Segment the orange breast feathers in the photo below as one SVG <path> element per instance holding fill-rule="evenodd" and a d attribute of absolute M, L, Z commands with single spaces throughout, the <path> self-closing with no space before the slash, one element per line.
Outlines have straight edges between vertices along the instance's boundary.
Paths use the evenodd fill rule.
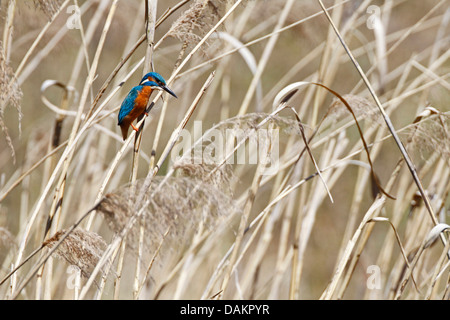
<path fill-rule="evenodd" d="M 139 93 L 134 102 L 134 107 L 131 111 L 127 116 L 126 118 L 130 119 L 131 121 L 130 122 L 134 121 L 135 119 L 144 113 L 152 91 L 151 87 L 145 86 L 139 91 Z"/>
<path fill-rule="evenodd" d="M 142 86 L 144 87 L 140 90 L 138 95 L 135 100 L 135 109 L 139 109 L 141 115 L 144 112 L 149 100 L 150 96 L 152 92 L 152 88 L 149 86 Z"/>

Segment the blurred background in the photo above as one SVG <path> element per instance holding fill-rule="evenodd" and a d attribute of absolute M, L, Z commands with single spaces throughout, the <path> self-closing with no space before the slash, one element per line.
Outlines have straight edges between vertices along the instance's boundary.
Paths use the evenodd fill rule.
<path fill-rule="evenodd" d="M 203 46 L 193 56 L 169 86 L 179 99 L 165 97 L 166 107 L 159 100 L 145 122 L 137 178 L 145 178 L 153 149 L 158 158 L 208 76 L 215 69 L 215 78 L 185 128 L 193 133 L 193 121 L 201 121 L 203 133 L 214 125 L 243 114 L 271 114 L 276 95 L 289 84 L 300 81 L 320 82 L 347 98 L 361 122 L 366 141 L 380 147 L 373 154 L 374 169 L 384 187 L 393 175 L 401 156 L 358 73 L 343 49 L 317 1 L 249 0 L 240 4 Z M 9 269 L 9 262 L 15 261 L 26 226 L 64 148 L 41 163 L 46 155 L 69 138 L 82 93 L 96 54 L 113 1 L 98 0 L 86 1 L 41 0 L 5 1 L 0 2 L 1 63 L 0 150 L 0 226 L 4 232 L 0 256 L 2 278 Z M 336 6 L 329 12 L 352 52 L 367 75 L 411 155 L 441 221 L 448 223 L 449 155 L 448 117 L 450 109 L 449 59 L 450 11 L 448 2 L 435 0 L 337 1 L 322 1 L 326 7 Z M 369 179 L 364 180 L 361 167 L 345 164 L 337 178 L 327 175 L 334 204 L 325 195 L 315 204 L 314 195 L 322 184 L 316 178 L 274 212 L 273 230 L 255 232 L 255 249 L 264 233 L 272 235 L 256 272 L 245 269 L 253 259 L 250 252 L 242 257 L 240 278 L 249 277 L 249 289 L 240 294 L 234 278 L 225 298 L 291 298 L 295 252 L 279 246 L 285 241 L 288 247 L 300 243 L 298 230 L 302 230 L 304 251 L 297 261 L 302 267 L 295 298 L 317 300 L 328 286 L 345 247 L 365 213 L 374 202 Z M 99 115 L 102 119 L 82 136 L 67 174 L 64 198 L 55 228 L 66 228 L 94 205 L 105 175 L 123 144 L 117 124 L 117 110 L 128 91 L 142 79 L 143 69 L 140 65 L 111 97 Z M 167 80 L 177 66 L 206 34 L 233 6 L 234 0 L 188 1 L 157 1 L 157 19 L 176 5 L 185 2 L 156 28 L 154 37 L 153 68 Z M 133 52 L 99 100 L 101 105 L 146 54 L 146 41 L 131 51 L 145 32 L 145 0 L 117 1 L 83 112 L 86 116 L 101 87 L 124 57 Z M 342 105 L 331 112 L 312 142 L 312 151 L 321 168 L 362 148 L 359 134 L 350 115 Z M 356 299 L 389 297 L 389 289 L 374 291 L 367 290 L 367 266 L 378 264 L 387 244 L 383 242 L 387 234 L 394 236 L 388 225 L 377 225 L 368 239 L 340 298 Z M 289 105 L 296 109 L 309 137 L 332 105 L 337 104 L 336 97 L 315 86 L 307 86 L 289 100 Z M 401 176 L 390 190 L 398 202 L 388 200 L 382 214 L 390 219 L 399 214 L 396 226 L 406 246 L 414 235 L 408 228 L 412 209 L 413 182 L 406 168 L 401 167 Z M 205 276 L 181 294 L 185 298 L 199 298 L 216 265 L 234 240 L 240 220 L 238 216 L 228 224 L 227 234 L 209 265 L 205 265 Z M 24 251 L 29 253 L 39 242 L 56 194 L 53 185 L 39 210 Z M 256 166 L 234 167 L 231 194 L 235 201 L 250 190 Z M 126 150 L 104 192 L 111 192 L 130 181 L 132 145 Z M 250 214 L 251 220 L 265 209 L 274 195 L 278 181 L 274 179 L 259 186 Z M 287 157 L 305 146 L 300 136 L 284 132 L 280 136 L 280 154 Z M 429 123 L 414 138 L 412 124 L 427 106 L 439 111 L 441 122 Z M 388 282 L 403 261 L 398 244 L 389 243 L 392 253 L 383 270 L 383 283 Z M 296 173 L 299 181 L 315 171 L 306 154 L 302 160 L 305 166 Z M 91 227 L 108 241 L 112 233 L 97 218 Z M 71 297 L 54 283 L 51 297 Z M 163 177 L 174 164 L 169 158 L 157 174 Z M 425 218 L 428 227 L 417 233 L 419 244 L 431 226 L 431 222 Z M 284 110 L 279 116 L 295 121 L 293 113 Z M 366 154 L 362 151 L 353 158 L 367 163 Z M 59 114 L 47 106 L 48 102 L 67 112 Z M 245 52 L 229 39 L 224 34 L 245 45 Z M 48 79 L 62 84 L 42 88 Z M 73 88 L 67 101 L 62 86 Z M 174 293 L 168 289 L 160 297 L 171 298 Z M 55 279 L 66 276 L 55 268 Z M 440 255 L 437 250 L 429 259 L 434 262 Z M 162 124 L 160 137 L 155 141 L 160 120 Z M 412 242 L 406 251 L 411 252 L 418 246 Z M 430 275 L 431 262 L 422 266 Z M 38 163 L 23 180 L 21 175 Z M 111 288 L 104 297 L 114 297 Z M 427 216 L 422 203 L 420 215 Z M 38 296 L 28 292 L 26 298 Z M 21 183 L 10 189 L 19 178 Z M 416 292 L 407 297 L 418 297 Z"/>

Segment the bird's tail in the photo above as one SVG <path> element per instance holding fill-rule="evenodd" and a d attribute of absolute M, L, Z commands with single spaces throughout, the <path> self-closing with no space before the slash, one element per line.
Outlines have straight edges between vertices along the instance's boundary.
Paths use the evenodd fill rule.
<path fill-rule="evenodd" d="M 129 125 L 122 125 L 121 128 L 121 130 L 124 142 L 126 140 L 128 133 Z"/>

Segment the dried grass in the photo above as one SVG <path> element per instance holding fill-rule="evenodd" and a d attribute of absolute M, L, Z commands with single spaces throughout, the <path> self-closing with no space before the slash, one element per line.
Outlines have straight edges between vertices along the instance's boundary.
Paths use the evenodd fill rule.
<path fill-rule="evenodd" d="M 448 299 L 448 212 L 450 187 L 450 157 L 448 93 L 448 53 L 445 31 L 450 11 L 444 12 L 445 1 L 387 1 L 378 3 L 381 14 L 376 31 L 367 27 L 373 1 L 336 1 L 328 11 L 331 16 L 328 22 L 317 2 L 186 0 L 172 2 L 122 1 L 81 2 L 83 30 L 65 30 L 65 18 L 52 19 L 63 1 L 34 1 L 35 5 L 50 21 L 35 19 L 33 24 L 11 29 L 37 12 L 23 9 L 23 1 L 8 2 L 9 13 L 0 16 L 4 39 L 10 39 L 0 58 L 0 125 L 7 139 L 0 157 L 0 271 L 0 297 L 18 299 L 58 299 L 72 297 L 79 299 L 128 299 L 133 298 L 202 299 Z M 165 99 L 160 109 L 159 91 L 133 150 L 134 131 L 124 144 L 118 135 L 116 115 L 127 89 L 135 85 L 150 66 L 163 76 L 180 99 Z M 413 170 L 405 170 L 405 156 L 400 156 L 376 105 L 363 87 L 361 77 L 369 89 L 373 80 L 377 99 L 396 128 L 414 162 Z M 49 88 L 44 97 L 59 107 L 48 110 L 39 99 L 39 89 L 45 79 L 52 79 L 83 94 L 73 107 Z M 228 161 L 263 149 L 265 155 L 273 154 L 276 139 L 279 154 L 276 171 L 266 175 L 262 163 Z M 78 290 L 67 288 L 67 264 L 47 259 L 53 254 L 78 267 L 86 279 Z M 235 137 L 221 158 L 212 152 L 216 136 L 227 137 Z M 170 158 L 183 129 L 199 141 L 181 142 L 190 149 Z M 387 199 L 384 194 L 371 193 L 374 169 L 381 184 L 396 200 Z M 381 272 L 378 289 L 369 287 L 368 276 L 375 265 Z M 208 51 L 208 57 L 200 55 L 211 37 L 223 52 Z M 145 27 L 143 14 L 146 2 L 157 6 L 158 11 L 147 10 L 149 22 Z M 412 171 L 430 199 L 429 205 L 411 178 Z M 5 121 L 18 113 L 19 134 Z M 112 33 L 124 21 L 134 21 L 128 28 Z M 191 122 L 202 121 L 202 133 L 197 133 Z M 354 119 L 349 117 L 349 108 L 363 125 L 356 127 Z M 276 130 L 258 140 L 253 138 L 268 129 Z M 348 54 L 343 50 L 336 33 L 347 43 Z M 335 90 L 349 106 L 331 97 Z M 45 237 L 46 221 L 52 221 L 49 236 Z M 226 30 L 226 37 L 211 36 L 219 30 Z M 349 56 L 360 62 L 356 73 Z M 20 136 L 20 125 L 26 124 L 26 137 Z M 353 139 L 356 129 L 366 143 Z M 10 158 L 15 149 L 18 155 L 16 165 Z M 65 121 L 55 121 L 64 109 Z M 422 111 L 428 100 L 433 107 Z M 283 89 L 295 85 L 295 93 Z M 53 145 L 51 132 L 58 133 Z M 379 43 L 388 50 L 376 50 Z M 298 83 L 319 85 L 299 87 Z M 41 248 L 47 252 L 38 258 Z"/>
<path fill-rule="evenodd" d="M 342 96 L 349 104 L 356 116 L 361 119 L 368 120 L 373 125 L 383 125 L 383 119 L 377 109 L 375 104 L 371 103 L 368 99 L 357 95 L 348 94 Z M 334 98 L 330 106 L 331 110 L 330 115 L 339 118 L 343 116 L 348 116 L 348 111 L 340 99 Z"/>
<path fill-rule="evenodd" d="M 176 38 L 182 42 L 190 45 L 194 45 L 199 42 L 211 27 L 220 19 L 219 8 L 223 6 L 226 1 L 198 0 L 194 0 L 190 7 L 173 23 L 166 36 Z"/>
<path fill-rule="evenodd" d="M 430 154 L 435 153 L 439 154 L 443 160 L 450 164 L 450 115 L 446 114 L 439 114 L 427 118 L 417 123 L 408 129 L 408 140 L 412 141 L 414 150 L 418 150 L 424 160 L 428 159 Z"/>
<path fill-rule="evenodd" d="M 48 20 L 50 20 L 53 16 L 59 9 L 63 0 L 34 0 L 34 3 L 35 7 L 39 9 L 47 16 Z"/>
<path fill-rule="evenodd" d="M 231 180 L 233 177 L 233 172 L 231 166 L 226 164 L 221 166 L 219 170 L 213 170 L 216 168 L 216 164 L 212 163 L 207 163 L 203 158 L 199 159 L 195 158 L 182 157 L 178 161 L 174 162 L 173 167 L 176 172 L 176 175 L 182 177 L 188 177 L 192 179 L 198 180 L 203 183 L 210 185 L 220 190 L 227 190 L 230 186 Z M 213 175 L 210 173 L 214 171 Z"/>
<path fill-rule="evenodd" d="M 181 252 L 188 247 L 195 233 L 200 230 L 213 230 L 226 218 L 231 216 L 239 211 L 231 197 L 220 190 L 217 185 L 206 183 L 190 177 L 175 177 L 166 179 L 162 177 L 155 177 L 149 190 L 142 190 L 145 186 L 145 179 L 137 180 L 134 188 L 129 185 L 123 186 L 114 192 L 106 195 L 98 205 L 97 210 L 102 213 L 112 231 L 119 233 L 125 227 L 134 212 L 144 209 L 141 221 L 135 225 L 128 235 L 128 243 L 136 250 L 135 246 L 138 242 L 140 225 L 145 226 L 145 248 L 148 253 L 154 253 L 164 237 L 165 244 L 169 247 Z M 139 198 L 143 191 L 145 195 L 143 199 Z M 147 202 L 149 203 L 147 207 L 141 208 Z M 136 203 L 137 199 L 141 202 Z"/>
<path fill-rule="evenodd" d="M 4 121 L 4 114 L 6 109 L 9 105 L 13 106 L 16 110 L 19 116 L 19 132 L 21 128 L 21 120 L 23 116 L 22 113 L 20 104 L 22 96 L 22 92 L 14 75 L 14 71 L 9 65 L 4 54 L 4 50 L 2 42 L 0 42 L 0 126 L 5 136 L 8 145 L 11 151 L 13 160 L 15 161 L 15 153 L 11 138 L 8 132 L 8 128 Z"/>
<path fill-rule="evenodd" d="M 98 263 L 106 247 L 106 243 L 101 236 L 94 232 L 92 232 L 78 228 L 75 228 L 59 246 L 54 253 L 55 256 L 64 260 L 70 265 L 76 266 L 84 277 L 88 278 Z M 66 232 L 66 230 L 61 230 L 48 239 L 42 244 L 51 250 L 54 246 Z"/>

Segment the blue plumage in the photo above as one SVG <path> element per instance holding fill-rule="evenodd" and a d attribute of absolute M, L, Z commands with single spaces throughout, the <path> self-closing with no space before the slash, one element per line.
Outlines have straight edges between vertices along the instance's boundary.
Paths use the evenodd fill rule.
<path fill-rule="evenodd" d="M 139 92 L 142 88 L 142 86 L 136 86 L 131 89 L 127 96 L 122 103 L 118 116 L 118 124 L 119 126 L 122 122 L 123 118 L 129 114 L 134 107 L 134 102 Z"/>
<path fill-rule="evenodd" d="M 118 116 L 118 124 L 121 128 L 123 140 L 126 140 L 129 127 L 130 126 L 136 131 L 140 130 L 133 125 L 133 121 L 146 114 L 146 108 L 153 90 L 164 90 L 176 98 L 177 97 L 171 89 L 167 87 L 166 82 L 162 76 L 155 72 L 150 72 L 143 77 L 138 86 L 132 88 L 122 103 Z"/>
<path fill-rule="evenodd" d="M 155 72 L 149 72 L 144 76 L 140 82 L 140 85 L 142 85 L 145 80 L 149 80 L 151 81 L 146 85 L 157 86 L 165 86 L 166 84 L 166 82 L 164 78 L 159 74 Z M 150 80 L 152 78 L 157 81 L 155 82 Z"/>

